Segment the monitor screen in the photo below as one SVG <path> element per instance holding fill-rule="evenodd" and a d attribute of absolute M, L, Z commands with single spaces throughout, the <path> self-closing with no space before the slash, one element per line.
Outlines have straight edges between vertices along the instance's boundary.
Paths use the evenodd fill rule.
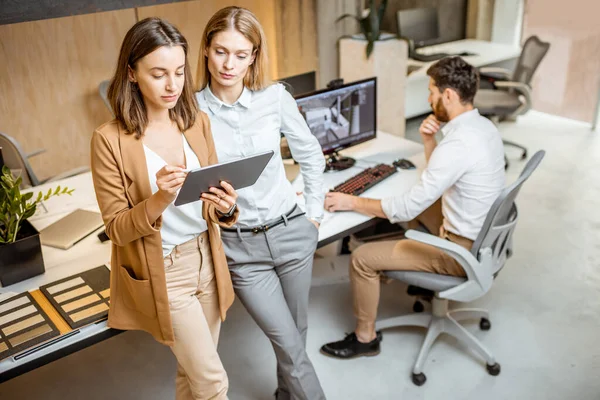
<path fill-rule="evenodd" d="M 278 80 L 283 83 L 287 90 L 294 96 L 302 95 L 303 94 L 313 92 L 316 90 L 316 74 L 314 70 L 309 72 L 285 78 Z"/>
<path fill-rule="evenodd" d="M 327 154 L 376 138 L 376 77 L 343 85 L 336 88 L 327 89 L 306 95 L 296 97 L 298 107 L 313 135 L 317 137 L 324 154 Z"/>
<path fill-rule="evenodd" d="M 402 10 L 397 12 L 397 20 L 399 36 L 408 38 L 413 40 L 416 47 L 421 47 L 435 43 L 439 38 L 439 31 L 437 10 L 434 8 L 420 8 L 416 9 Z"/>

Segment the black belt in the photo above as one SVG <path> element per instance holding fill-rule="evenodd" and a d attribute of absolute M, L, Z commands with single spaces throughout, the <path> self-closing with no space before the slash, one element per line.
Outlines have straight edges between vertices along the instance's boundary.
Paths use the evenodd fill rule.
<path fill-rule="evenodd" d="M 253 227 L 240 227 L 239 230 L 241 232 L 250 232 L 255 233 L 265 232 L 274 227 L 283 223 L 287 220 L 291 220 L 301 216 L 305 215 L 305 212 L 300 213 L 292 216 L 293 212 L 296 210 L 297 206 L 295 206 L 284 216 L 287 218 L 281 217 L 271 222 L 261 225 Z M 236 232 L 238 231 L 238 228 L 230 228 L 222 227 L 221 229 L 225 231 Z"/>

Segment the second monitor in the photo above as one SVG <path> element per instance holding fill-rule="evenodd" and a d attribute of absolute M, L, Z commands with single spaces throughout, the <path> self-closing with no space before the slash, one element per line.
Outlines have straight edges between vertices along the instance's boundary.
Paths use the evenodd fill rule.
<path fill-rule="evenodd" d="M 338 151 L 375 138 L 377 129 L 376 122 L 376 77 L 350 83 L 334 88 L 330 88 L 309 94 L 296 97 L 298 107 L 312 133 L 318 140 L 325 155 L 329 155 L 326 170 L 340 170 L 348 168 L 354 165 L 354 159 L 346 157 L 339 157 Z"/>
<path fill-rule="evenodd" d="M 293 76 L 286 77 L 279 80 L 293 96 L 296 96 L 308 93 L 314 92 L 316 89 L 316 71 L 311 71 L 309 72 Z"/>
<path fill-rule="evenodd" d="M 439 30 L 437 9 L 433 8 L 418 8 L 416 9 L 401 10 L 397 12 L 397 22 L 398 34 L 403 37 L 413 40 L 415 49 L 433 44 L 439 42 Z"/>

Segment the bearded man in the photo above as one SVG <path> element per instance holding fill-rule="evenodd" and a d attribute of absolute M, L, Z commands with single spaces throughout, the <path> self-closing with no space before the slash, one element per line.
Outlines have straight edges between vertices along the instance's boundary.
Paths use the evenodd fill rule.
<path fill-rule="evenodd" d="M 418 183 L 404 193 L 380 200 L 353 196 L 339 193 L 328 193 L 325 202 L 325 209 L 331 212 L 349 210 L 372 216 L 389 219 L 392 223 L 409 222 L 409 228 L 419 224 L 429 231 L 470 250 L 483 225 L 487 213 L 505 185 L 503 144 L 499 132 L 493 123 L 480 115 L 472 104 L 479 84 L 478 70 L 459 57 L 448 57 L 438 61 L 428 69 L 429 83 L 429 102 L 433 111 L 421 124 L 419 131 L 423 141 L 427 164 Z M 321 349 L 324 354 L 341 359 L 377 355 L 380 351 L 381 333 L 374 330 L 380 293 L 380 274 L 385 271 L 408 270 L 455 276 L 466 276 L 459 263 L 438 248 L 408 239 L 402 240 L 373 242 L 362 245 L 352 253 L 350 271 L 356 326 L 353 332 L 340 341 L 324 344 Z M 438 144 L 434 135 L 440 130 L 443 137 Z"/>

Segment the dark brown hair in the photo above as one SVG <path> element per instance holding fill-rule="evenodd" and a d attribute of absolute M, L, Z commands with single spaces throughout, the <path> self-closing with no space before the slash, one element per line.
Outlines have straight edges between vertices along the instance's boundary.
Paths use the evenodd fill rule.
<path fill-rule="evenodd" d="M 198 89 L 202 91 L 210 82 L 211 77 L 208 67 L 208 62 L 206 54 L 214 36 L 218 33 L 224 31 L 234 29 L 239 32 L 252 43 L 255 56 L 254 62 L 250 65 L 244 80 L 244 86 L 254 91 L 263 89 L 271 84 L 268 75 L 268 56 L 266 36 L 262 27 L 256 16 L 250 11 L 244 8 L 234 6 L 230 6 L 217 11 L 211 18 L 207 24 L 204 31 L 201 42 L 197 78 Z"/>
<path fill-rule="evenodd" d="M 427 75 L 433 79 L 437 88 L 442 92 L 449 88 L 455 90 L 459 96 L 462 104 L 472 104 L 479 85 L 479 74 L 476 68 L 469 64 L 460 57 L 456 56 L 454 57 L 447 57 L 442 59 L 431 65 L 427 71 Z"/>
<path fill-rule="evenodd" d="M 147 111 L 142 96 L 136 83 L 130 82 L 128 75 L 128 67 L 135 69 L 138 61 L 158 48 L 164 46 L 181 46 L 185 54 L 185 75 L 182 93 L 174 108 L 169 110 L 170 119 L 177 123 L 179 129 L 184 132 L 193 126 L 198 112 L 198 106 L 194 94 L 193 84 L 188 59 L 188 42 L 175 26 L 160 18 L 146 18 L 136 23 L 127 33 L 123 41 L 115 73 L 108 88 L 108 98 L 117 120 L 122 124 L 129 134 L 134 134 L 138 139 L 143 135 L 148 123 Z"/>

